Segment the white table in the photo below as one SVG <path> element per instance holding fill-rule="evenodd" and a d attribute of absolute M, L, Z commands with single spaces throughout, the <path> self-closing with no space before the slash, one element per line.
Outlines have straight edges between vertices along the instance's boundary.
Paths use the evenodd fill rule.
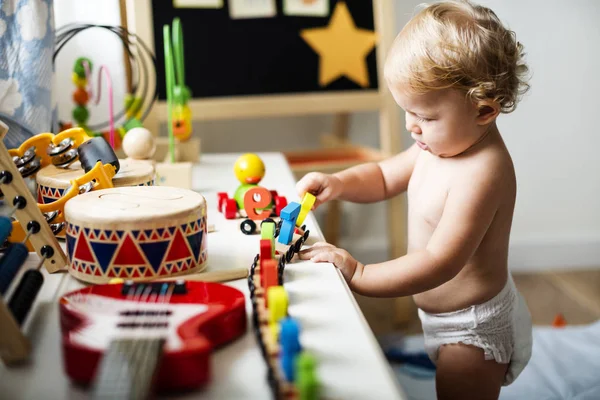
<path fill-rule="evenodd" d="M 290 301 L 289 314 L 298 319 L 301 327 L 300 343 L 316 356 L 318 376 L 322 383 L 324 397 L 328 399 L 400 399 L 407 398 L 398 386 L 391 370 L 356 302 L 339 271 L 331 264 L 296 261 L 286 266 L 284 280 Z M 66 292 L 83 287 L 82 283 L 63 273 L 50 275 L 45 273 L 46 280 L 23 330 L 33 343 L 32 361 L 28 364 L 8 369 L 0 361 L 0 399 L 19 399 L 44 400 L 89 398 L 89 392 L 70 383 L 64 373 L 59 331 L 57 299 Z M 216 192 L 225 191 L 232 195 L 238 184 L 233 172 L 233 165 L 239 154 L 205 154 L 193 172 L 194 189 L 205 196 L 208 206 L 208 222 L 216 226 L 217 231 L 208 235 L 209 270 L 248 267 L 259 250 L 259 235 L 247 236 L 241 233 L 239 227 L 240 220 L 226 220 L 216 209 Z M 212 359 L 213 375 L 211 383 L 203 390 L 175 398 L 183 399 L 268 399 L 272 396 L 266 380 L 266 366 L 252 331 L 251 304 L 247 301 L 248 332 L 238 340 L 213 353 Z M 295 189 L 295 179 L 284 157 L 277 153 L 260 154 L 267 168 L 266 176 L 261 184 L 286 196 L 289 201 L 300 201 Z M 305 220 L 312 237 L 320 240 L 323 236 L 312 213 Z M 248 294 L 247 280 L 238 280 L 226 283 Z M 38 256 L 32 253 L 27 261 L 29 267 L 37 264 Z"/>

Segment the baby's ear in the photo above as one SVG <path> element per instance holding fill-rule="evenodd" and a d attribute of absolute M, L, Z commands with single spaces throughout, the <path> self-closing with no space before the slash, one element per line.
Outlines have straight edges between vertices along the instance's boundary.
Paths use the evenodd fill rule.
<path fill-rule="evenodd" d="M 477 103 L 478 114 L 476 119 L 479 125 L 486 125 L 494 121 L 498 116 L 500 112 L 500 105 L 496 101 L 490 100 L 482 100 Z"/>

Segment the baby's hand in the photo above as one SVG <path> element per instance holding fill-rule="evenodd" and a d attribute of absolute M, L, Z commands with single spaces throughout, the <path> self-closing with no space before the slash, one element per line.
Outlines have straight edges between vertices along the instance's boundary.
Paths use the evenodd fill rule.
<path fill-rule="evenodd" d="M 329 262 L 334 264 L 342 273 L 342 274 L 349 285 L 359 264 L 347 251 L 336 247 L 330 244 L 323 242 L 317 242 L 310 248 L 301 251 L 299 254 L 300 259 L 307 260 L 314 262 Z"/>
<path fill-rule="evenodd" d="M 313 208 L 316 209 L 319 205 L 331 200 L 333 200 L 340 196 L 343 188 L 343 185 L 339 178 L 331 175 L 315 172 L 311 172 L 303 177 L 297 184 L 296 188 L 299 195 L 302 198 L 306 192 L 313 194 L 316 198 Z"/>

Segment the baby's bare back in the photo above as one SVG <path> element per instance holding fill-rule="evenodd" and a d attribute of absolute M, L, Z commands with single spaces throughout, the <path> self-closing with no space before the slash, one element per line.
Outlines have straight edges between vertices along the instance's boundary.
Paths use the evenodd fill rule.
<path fill-rule="evenodd" d="M 408 222 L 408 252 L 425 249 L 443 214 L 447 195 L 453 187 L 464 185 L 466 180 L 475 172 L 491 171 L 495 174 L 502 174 L 500 191 L 496 186 L 495 191 L 500 196 L 494 217 L 476 251 L 459 273 L 451 280 L 435 288 L 414 296 L 415 304 L 428 313 L 439 313 L 459 310 L 475 304 L 480 304 L 494 297 L 503 287 L 507 278 L 507 263 L 509 240 L 516 195 L 516 179 L 511 158 L 499 134 L 483 148 L 453 158 L 439 158 L 425 151 L 419 154 L 407 191 L 409 205 Z"/>

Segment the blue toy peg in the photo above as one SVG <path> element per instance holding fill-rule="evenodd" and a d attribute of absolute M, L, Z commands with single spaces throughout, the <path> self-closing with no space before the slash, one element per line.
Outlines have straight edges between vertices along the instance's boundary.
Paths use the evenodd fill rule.
<path fill-rule="evenodd" d="M 282 223 L 279 236 L 278 237 L 278 241 L 283 244 L 287 245 L 291 242 L 295 228 L 296 220 L 301 210 L 301 205 L 296 202 L 291 202 L 285 207 L 281 210 L 280 216 L 282 220 Z"/>
<path fill-rule="evenodd" d="M 287 382 L 294 382 L 295 363 L 297 355 L 301 352 L 301 346 L 299 340 L 299 334 L 300 330 L 298 322 L 292 318 L 288 317 L 280 321 L 281 364 Z"/>

